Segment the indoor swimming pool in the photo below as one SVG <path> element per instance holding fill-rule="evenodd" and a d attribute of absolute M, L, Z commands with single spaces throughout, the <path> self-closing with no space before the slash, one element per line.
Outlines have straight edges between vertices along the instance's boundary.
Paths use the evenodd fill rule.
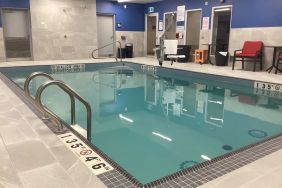
<path fill-rule="evenodd" d="M 102 64 L 89 64 L 69 68 L 65 66 L 40 66 L 9 68 L 2 68 L 1 72 L 22 88 L 25 80 L 31 73 L 38 71 L 47 73 L 56 79 L 64 81 L 90 103 L 92 110 L 92 143 L 117 164 L 143 184 L 149 183 L 201 163 L 208 161 L 279 134 L 282 132 L 281 116 L 282 112 L 282 95 L 278 92 L 263 91 L 253 88 L 254 82 L 249 80 L 242 80 L 182 71 L 163 68 L 146 67 L 131 63 L 122 64 L 104 63 Z M 67 123 L 71 123 L 70 110 L 70 101 L 68 96 L 56 86 L 52 86 L 44 92 L 43 103 Z M 83 105 L 76 101 L 76 123 L 86 130 L 86 111 Z M 34 95 L 39 86 L 48 79 L 42 78 L 35 78 L 30 85 L 30 92 Z"/>

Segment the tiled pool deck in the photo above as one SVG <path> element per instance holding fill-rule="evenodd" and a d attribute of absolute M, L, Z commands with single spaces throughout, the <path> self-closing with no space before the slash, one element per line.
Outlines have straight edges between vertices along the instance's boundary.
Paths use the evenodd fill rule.
<path fill-rule="evenodd" d="M 116 175 L 113 179 L 120 184 L 112 184 L 111 176 L 101 175 L 97 178 L 58 138 L 34 112 L 29 109 L 25 103 L 0 80 L 0 183 L 0 187 L 76 187 L 93 187 L 98 188 L 106 187 L 99 179 L 103 180 L 108 187 L 133 187 L 115 171 Z M 261 153 L 250 153 L 249 159 L 239 159 L 242 161 L 253 162 L 244 166 L 239 163 L 233 163 L 233 169 L 223 169 L 228 173 L 222 176 L 215 171 L 200 174 L 195 174 L 200 178 L 196 179 L 191 178 L 191 184 L 188 184 L 180 179 L 172 181 L 168 184 L 164 184 L 158 187 L 195 187 L 202 184 L 201 188 L 234 188 L 240 187 L 244 188 L 251 187 L 262 188 L 269 187 L 282 187 L 282 139 L 277 139 L 272 143 L 275 152 L 260 159 L 268 149 L 267 145 L 261 148 Z M 265 72 L 254 72 L 238 70 L 232 71 L 230 67 L 219 67 L 208 65 L 198 65 L 193 63 L 185 64 L 175 63 L 172 67 L 168 61 L 164 66 L 179 69 L 205 73 L 236 77 L 267 82 L 282 83 L 282 75 L 269 74 Z M 113 61 L 112 59 L 95 61 L 91 60 L 42 61 L 32 62 L 16 62 L 0 63 L 0 67 L 7 66 L 14 66 L 37 65 L 60 64 L 107 62 Z M 157 66 L 158 64 L 156 60 L 152 58 L 135 58 L 127 61 Z"/>

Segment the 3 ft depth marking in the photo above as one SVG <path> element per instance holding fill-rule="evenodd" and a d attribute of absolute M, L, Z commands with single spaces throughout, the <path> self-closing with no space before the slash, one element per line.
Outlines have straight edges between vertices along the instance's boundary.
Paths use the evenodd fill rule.
<path fill-rule="evenodd" d="M 96 175 L 97 175 L 113 170 L 113 167 L 110 165 L 95 152 L 85 144 L 77 137 L 72 133 L 64 133 L 66 134 L 58 135 L 58 136 L 69 149 L 78 156 L 83 163 Z"/>

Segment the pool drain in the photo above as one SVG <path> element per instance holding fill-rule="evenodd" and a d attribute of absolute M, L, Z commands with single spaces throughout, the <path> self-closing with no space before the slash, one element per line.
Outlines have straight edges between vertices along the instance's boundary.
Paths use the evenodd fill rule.
<path fill-rule="evenodd" d="M 180 164 L 180 169 L 183 170 L 187 168 L 191 167 L 197 164 L 198 164 L 198 162 L 191 160 L 189 161 L 185 161 Z"/>
<path fill-rule="evenodd" d="M 254 130 L 249 130 L 248 133 L 249 135 L 255 138 L 265 138 L 267 135 L 268 134 L 264 131 L 256 129 L 252 129 Z"/>
<path fill-rule="evenodd" d="M 233 149 L 232 146 L 228 145 L 223 145 L 222 148 L 223 149 L 227 151 L 229 151 Z"/>

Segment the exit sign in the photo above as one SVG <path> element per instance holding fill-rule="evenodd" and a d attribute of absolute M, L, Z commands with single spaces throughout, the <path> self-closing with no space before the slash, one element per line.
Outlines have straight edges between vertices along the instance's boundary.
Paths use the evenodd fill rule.
<path fill-rule="evenodd" d="M 148 7 L 148 11 L 149 13 L 153 13 L 154 11 L 154 7 Z"/>

